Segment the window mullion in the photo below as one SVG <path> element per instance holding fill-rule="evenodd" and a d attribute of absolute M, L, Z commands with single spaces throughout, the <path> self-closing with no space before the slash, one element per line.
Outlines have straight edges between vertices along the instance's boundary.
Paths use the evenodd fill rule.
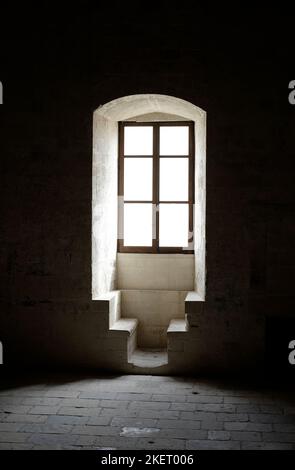
<path fill-rule="evenodd" d="M 154 211 L 153 224 L 153 234 L 155 234 L 155 239 L 153 239 L 153 249 L 154 253 L 157 253 L 159 249 L 159 124 L 154 124 L 153 141 L 153 207 Z"/>

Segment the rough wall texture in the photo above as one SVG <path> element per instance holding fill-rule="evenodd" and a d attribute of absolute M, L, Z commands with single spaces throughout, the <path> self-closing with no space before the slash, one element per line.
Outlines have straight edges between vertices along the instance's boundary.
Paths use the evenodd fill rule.
<path fill-rule="evenodd" d="M 294 76 L 291 66 L 292 19 L 253 18 L 226 24 L 218 18 L 203 18 L 195 27 L 195 15 L 169 3 L 171 21 L 165 21 L 168 3 L 162 2 L 151 31 L 149 19 L 126 17 L 118 11 L 118 22 L 107 11 L 89 12 L 73 11 L 64 18 L 46 10 L 38 23 L 30 24 L 14 18 L 12 32 L 1 43 L 1 78 L 6 103 L 0 106 L 1 160 L 0 298 L 1 302 L 0 334 L 6 363 L 78 364 L 102 366 L 106 358 L 99 346 L 99 328 L 92 316 L 91 286 L 92 113 L 98 106 L 118 97 L 138 93 L 162 93 L 185 99 L 207 111 L 207 293 L 203 314 L 198 324 L 199 347 L 210 367 L 228 369 L 241 365 L 254 367 L 264 352 L 264 319 L 266 315 L 294 315 L 294 259 L 295 255 L 294 198 L 294 108 L 287 103 L 288 83 Z M 279 35 L 273 34 L 278 24 L 285 26 Z"/>
<path fill-rule="evenodd" d="M 118 188 L 118 126 L 117 122 L 112 122 L 94 113 L 93 134 L 93 165 L 92 186 L 93 190 L 92 199 L 92 298 L 97 299 L 101 294 L 114 290 L 116 279 L 116 268 L 117 236 L 118 230 L 117 226 Z"/>

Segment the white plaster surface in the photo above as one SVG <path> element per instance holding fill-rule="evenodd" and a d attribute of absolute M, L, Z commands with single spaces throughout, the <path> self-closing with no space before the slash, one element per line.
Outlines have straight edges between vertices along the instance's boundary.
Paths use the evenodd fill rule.
<path fill-rule="evenodd" d="M 195 291 L 202 300 L 205 295 L 205 215 L 206 181 L 206 113 L 201 109 L 181 99 L 164 95 L 131 95 L 108 103 L 95 111 L 93 125 L 93 186 L 92 209 L 93 216 L 92 225 L 92 299 L 97 300 L 97 314 L 101 316 L 100 323 L 106 326 L 106 318 L 109 314 L 108 324 L 111 328 L 122 318 L 138 319 L 138 326 L 127 340 L 122 337 L 123 331 L 116 330 L 106 331 L 101 339 L 100 348 L 108 352 L 105 358 L 105 365 L 111 364 L 115 367 L 126 368 L 128 358 L 138 343 L 139 347 L 162 348 L 167 346 L 167 329 L 172 319 L 185 320 L 185 299 L 188 291 Z M 191 120 L 195 122 L 195 201 L 194 222 L 195 238 L 194 242 L 195 256 L 186 255 L 173 260 L 157 255 L 156 262 L 145 259 L 145 269 L 141 268 L 144 259 L 129 257 L 129 264 L 117 255 L 118 213 L 117 183 L 118 179 L 118 122 L 136 117 L 144 121 L 143 115 L 150 119 L 158 119 L 173 115 L 178 119 Z M 184 361 L 183 353 L 191 354 L 188 340 L 182 341 L 172 341 L 169 353 L 169 366 L 177 370 Z M 119 293 L 107 301 L 99 296 L 121 288 L 121 304 Z"/>
<path fill-rule="evenodd" d="M 113 290 L 115 286 L 116 262 L 117 240 L 117 176 L 118 172 L 117 157 L 118 152 L 117 143 L 117 137 L 118 127 L 117 123 L 106 120 L 99 115 L 95 113 L 94 118 L 93 176 L 92 219 L 92 298 L 97 299 L 100 294 Z"/>
<path fill-rule="evenodd" d="M 188 291 L 149 290 L 125 290 L 120 292 L 122 296 L 121 311 L 121 317 L 137 318 L 139 322 L 138 329 L 138 347 L 143 348 L 163 348 L 167 347 L 167 329 L 171 320 L 176 318 L 180 319 L 184 319 L 185 315 L 184 307 L 186 303 L 184 301 Z"/>
<path fill-rule="evenodd" d="M 155 94 L 140 94 L 128 96 L 114 100 L 98 108 L 94 114 L 93 137 L 93 222 L 92 245 L 92 298 L 95 299 L 102 293 L 116 288 L 116 257 L 117 235 L 117 174 L 118 138 L 117 133 L 118 121 L 127 120 L 137 116 L 162 114 L 175 115 L 195 122 L 195 198 L 196 202 L 194 218 L 195 236 L 195 284 L 194 289 L 200 296 L 205 297 L 205 210 L 206 188 L 206 112 L 200 108 L 184 100 L 170 96 Z"/>
<path fill-rule="evenodd" d="M 118 289 L 140 289 L 169 290 L 183 290 L 192 291 L 194 288 L 195 268 L 194 255 L 188 254 L 148 254 L 118 253 L 117 258 L 117 285 Z"/>

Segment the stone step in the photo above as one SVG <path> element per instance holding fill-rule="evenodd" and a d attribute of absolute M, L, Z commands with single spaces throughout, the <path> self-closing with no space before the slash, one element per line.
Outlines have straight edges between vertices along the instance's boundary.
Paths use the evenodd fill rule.
<path fill-rule="evenodd" d="M 167 334 L 176 333 L 185 333 L 188 331 L 188 327 L 187 322 L 185 319 L 172 319 L 167 330 Z"/>
<path fill-rule="evenodd" d="M 128 335 L 132 335 L 136 329 L 138 324 L 138 320 L 133 318 L 121 318 L 113 323 L 112 328 L 111 326 L 110 331 L 116 332 L 114 331 L 125 333 Z"/>
<path fill-rule="evenodd" d="M 168 355 L 166 349 L 136 349 L 131 356 L 129 360 L 129 363 L 136 367 L 141 368 L 149 369 L 153 368 L 157 368 L 168 364 Z"/>

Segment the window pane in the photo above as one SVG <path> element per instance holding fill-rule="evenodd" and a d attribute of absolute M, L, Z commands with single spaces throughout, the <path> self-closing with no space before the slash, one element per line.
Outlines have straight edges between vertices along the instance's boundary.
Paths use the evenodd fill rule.
<path fill-rule="evenodd" d="M 152 201 L 152 196 L 153 184 L 152 180 L 153 174 L 153 162 L 152 158 L 124 158 L 124 200 L 148 200 Z"/>
<path fill-rule="evenodd" d="M 132 203 L 128 204 L 124 204 L 124 246 L 152 246 L 152 216 L 153 218 L 152 204 L 143 204 Z"/>
<path fill-rule="evenodd" d="M 160 126 L 160 155 L 182 155 L 184 156 L 189 154 L 189 126 Z"/>
<path fill-rule="evenodd" d="M 153 127 L 149 126 L 144 126 L 134 127 L 124 127 L 124 155 L 153 155 Z"/>
<path fill-rule="evenodd" d="M 189 216 L 189 208 L 188 204 L 160 204 L 159 221 L 159 247 L 188 247 L 188 234 L 189 226 L 188 222 Z"/>
<path fill-rule="evenodd" d="M 189 162 L 188 158 L 160 158 L 160 201 L 188 201 L 188 189 L 189 167 Z"/>

